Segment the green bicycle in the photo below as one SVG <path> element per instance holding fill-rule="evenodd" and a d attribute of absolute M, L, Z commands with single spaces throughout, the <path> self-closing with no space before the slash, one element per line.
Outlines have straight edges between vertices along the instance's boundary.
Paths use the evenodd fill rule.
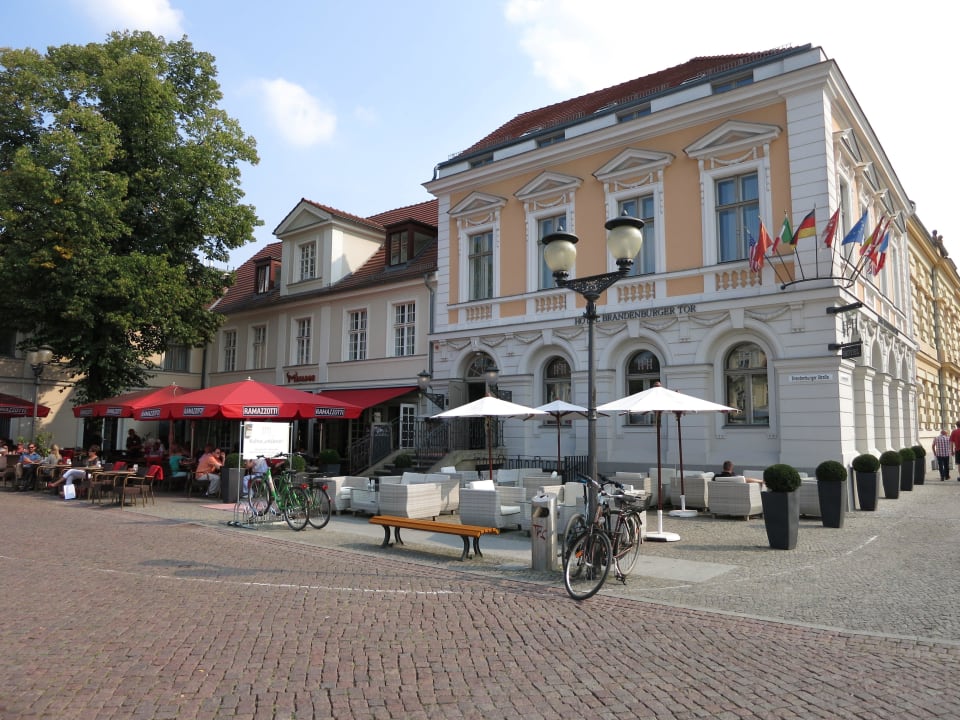
<path fill-rule="evenodd" d="M 296 531 L 304 530 L 309 520 L 310 500 L 305 489 L 295 483 L 295 474 L 291 471 L 284 471 L 278 474 L 275 480 L 269 468 L 263 477 L 251 480 L 249 488 L 248 502 L 251 514 L 256 519 L 265 519 L 269 514 L 282 515 L 289 527 Z"/>

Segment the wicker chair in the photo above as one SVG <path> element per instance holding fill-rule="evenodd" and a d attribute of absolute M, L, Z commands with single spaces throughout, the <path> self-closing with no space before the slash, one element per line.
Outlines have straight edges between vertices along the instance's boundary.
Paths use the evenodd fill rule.
<path fill-rule="evenodd" d="M 684 503 L 686 508 L 704 510 L 709 507 L 709 494 L 710 482 L 713 477 L 714 473 L 684 472 L 682 488 L 684 495 Z M 681 505 L 681 481 L 677 479 L 671 482 L 670 495 L 671 504 L 678 509 Z"/>
<path fill-rule="evenodd" d="M 710 503 L 709 508 L 714 517 L 721 516 L 735 516 L 747 519 L 751 516 L 762 514 L 762 508 L 760 484 L 747 482 L 743 476 L 723 477 L 717 477 L 710 481 L 709 497 Z"/>
<path fill-rule="evenodd" d="M 520 527 L 522 518 L 522 503 L 525 496 L 523 488 L 501 487 L 494 486 L 492 481 L 476 481 L 470 484 L 478 486 L 460 489 L 460 519 L 463 524 L 497 528 Z"/>
<path fill-rule="evenodd" d="M 379 491 L 379 514 L 384 515 L 411 518 L 435 518 L 440 514 L 443 503 L 442 486 L 437 483 L 419 483 L 407 484 L 381 483 Z"/>
<path fill-rule="evenodd" d="M 799 502 L 799 512 L 801 516 L 816 517 L 821 517 L 821 513 L 819 499 L 818 487 L 816 478 L 802 477 L 800 486 L 797 491 L 797 498 Z"/>

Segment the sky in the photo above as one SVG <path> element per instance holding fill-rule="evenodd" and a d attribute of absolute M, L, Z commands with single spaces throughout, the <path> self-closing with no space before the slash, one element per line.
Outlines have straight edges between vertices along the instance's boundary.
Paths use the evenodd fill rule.
<path fill-rule="evenodd" d="M 242 189 L 262 221 L 253 244 L 232 252 L 229 267 L 236 267 L 274 239 L 272 232 L 303 197 L 363 217 L 431 199 L 422 184 L 432 179 L 433 168 L 519 114 L 679 64 L 697 56 L 739 53 L 810 44 L 835 60 L 867 117 L 926 229 L 941 234 L 953 261 L 960 259 L 960 230 L 949 209 L 955 205 L 948 172 L 958 164 L 958 143 L 947 142 L 958 55 L 951 47 L 955 34 L 947 3 L 917 0 L 906 5 L 810 0 L 792 7 L 792 17 L 765 1 L 744 0 L 733 5 L 700 0 L 652 5 L 631 0 L 402 0 L 272 0 L 4 0 L 0 6 L 0 47 L 36 48 L 103 41 L 112 30 L 149 30 L 172 41 L 186 36 L 197 50 L 214 55 L 223 96 L 220 106 L 256 139 L 260 163 L 242 168 Z"/>

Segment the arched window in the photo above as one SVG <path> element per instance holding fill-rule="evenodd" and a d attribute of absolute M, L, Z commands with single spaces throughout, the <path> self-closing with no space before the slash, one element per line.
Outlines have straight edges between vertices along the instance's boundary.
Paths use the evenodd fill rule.
<path fill-rule="evenodd" d="M 568 361 L 561 357 L 552 357 L 547 363 L 544 374 L 544 404 L 559 400 L 566 402 L 571 402 L 571 370 Z M 545 420 L 545 424 L 554 424 L 556 419 L 552 418 Z M 563 424 L 569 424 L 568 420 Z"/>
<path fill-rule="evenodd" d="M 633 354 L 629 359 L 626 371 L 626 394 L 631 395 L 653 387 L 660 379 L 660 363 L 658 357 L 648 350 L 642 350 Z M 630 413 L 628 417 L 628 424 L 635 425 L 649 425 L 653 423 L 655 416 L 651 413 Z"/>
<path fill-rule="evenodd" d="M 726 405 L 738 408 L 739 412 L 728 414 L 727 424 L 732 425 L 750 425 L 769 426 L 769 407 L 767 361 L 765 352 L 754 343 L 743 343 L 734 347 L 727 356 L 725 367 Z"/>

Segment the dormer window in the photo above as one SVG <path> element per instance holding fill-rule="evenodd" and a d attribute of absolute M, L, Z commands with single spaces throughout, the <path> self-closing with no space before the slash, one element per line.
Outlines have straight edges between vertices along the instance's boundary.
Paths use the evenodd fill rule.
<path fill-rule="evenodd" d="M 316 244 L 313 242 L 303 244 L 299 248 L 299 265 L 300 273 L 299 280 L 304 281 L 316 278 Z"/>
<path fill-rule="evenodd" d="M 718 94 L 739 88 L 753 83 L 753 76 L 751 72 L 746 74 L 737 76 L 718 82 L 712 83 L 712 90 L 714 94 Z"/>
<path fill-rule="evenodd" d="M 618 124 L 619 123 L 627 122 L 651 114 L 651 107 L 648 103 L 640 106 L 631 108 L 618 113 L 616 115 Z"/>
<path fill-rule="evenodd" d="M 537 139 L 537 148 L 542 148 L 561 142 L 565 140 L 565 134 L 562 132 L 553 133 Z"/>
<path fill-rule="evenodd" d="M 400 226 L 396 226 L 388 230 L 387 237 L 386 261 L 389 266 L 395 266 L 404 264 L 416 256 L 423 248 L 436 239 L 436 231 L 430 227 L 411 222 Z"/>
<path fill-rule="evenodd" d="M 256 269 L 256 294 L 268 293 L 272 286 L 271 267 L 270 260 L 257 264 Z"/>
<path fill-rule="evenodd" d="M 492 153 L 489 153 L 473 159 L 470 162 L 470 168 L 476 168 L 481 167 L 493 163 L 494 158 Z"/>

